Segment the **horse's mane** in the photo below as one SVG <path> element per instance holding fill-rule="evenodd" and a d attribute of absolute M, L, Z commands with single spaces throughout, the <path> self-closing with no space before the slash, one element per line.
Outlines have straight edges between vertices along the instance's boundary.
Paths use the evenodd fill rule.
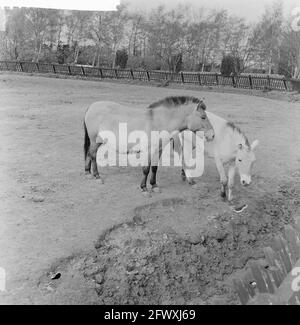
<path fill-rule="evenodd" d="M 248 139 L 244 133 L 242 132 L 240 128 L 236 126 L 233 122 L 227 122 L 226 126 L 232 129 L 232 131 L 240 135 L 245 141 L 245 145 L 249 147 L 250 147 L 250 143 Z"/>
<path fill-rule="evenodd" d="M 167 97 L 159 101 L 155 102 L 148 106 L 148 108 L 153 109 L 162 106 L 169 107 L 167 108 L 177 107 L 182 105 L 191 104 L 189 103 L 201 104 L 201 107 L 204 111 L 206 108 L 206 106 L 202 100 L 195 97 L 189 96 L 169 96 L 171 97 Z"/>

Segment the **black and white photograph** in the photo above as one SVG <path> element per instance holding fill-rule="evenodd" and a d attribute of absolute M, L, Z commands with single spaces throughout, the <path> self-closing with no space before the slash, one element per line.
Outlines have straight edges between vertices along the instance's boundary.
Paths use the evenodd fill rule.
<path fill-rule="evenodd" d="M 125 320 L 133 323 L 139 320 L 200 320 L 200 307 L 215 305 L 300 305 L 300 0 L 88 0 L 84 1 L 0 0 L 0 305 L 97 305 L 104 309 L 98 320 Z"/>

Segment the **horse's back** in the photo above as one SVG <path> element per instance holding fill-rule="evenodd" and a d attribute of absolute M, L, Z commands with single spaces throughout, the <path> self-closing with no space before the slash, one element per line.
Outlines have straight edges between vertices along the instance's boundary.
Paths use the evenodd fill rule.
<path fill-rule="evenodd" d="M 85 122 L 90 138 L 96 138 L 100 130 L 110 130 L 114 132 L 118 129 L 120 123 L 126 123 L 129 129 L 134 128 L 141 125 L 145 125 L 145 111 L 140 108 L 129 107 L 121 104 L 110 101 L 98 101 L 90 105 L 85 115 Z"/>
<path fill-rule="evenodd" d="M 105 117 L 106 115 L 113 114 L 120 114 L 124 108 L 124 106 L 120 104 L 114 102 L 108 101 L 99 101 L 91 104 L 88 109 L 85 116 L 85 120 L 93 119 L 99 116 Z"/>

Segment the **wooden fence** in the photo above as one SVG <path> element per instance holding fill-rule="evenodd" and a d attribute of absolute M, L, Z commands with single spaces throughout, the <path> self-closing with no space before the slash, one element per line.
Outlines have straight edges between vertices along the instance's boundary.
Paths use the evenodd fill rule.
<path fill-rule="evenodd" d="M 272 90 L 291 91 L 295 89 L 290 80 L 283 77 L 275 77 L 271 75 L 262 76 L 244 75 L 226 76 L 216 73 L 184 72 L 177 73 L 161 71 L 133 70 L 131 69 L 118 69 L 91 67 L 76 65 L 68 65 L 44 63 L 40 63 L 17 61 L 0 61 L 0 71 L 12 71 L 34 73 L 48 73 L 64 75 L 68 75 L 106 79 L 120 79 L 163 82 L 161 81 L 167 81 L 175 83 L 188 84 L 193 84 L 201 86 L 225 86 L 248 89 Z"/>
<path fill-rule="evenodd" d="M 242 304 L 273 304 L 296 305 L 300 305 L 300 290 L 294 292 L 292 283 L 296 276 L 291 274 L 292 269 L 296 268 L 300 270 L 300 229 L 287 225 L 284 230 L 284 234 L 276 236 L 269 247 L 264 248 L 265 264 L 254 262 L 241 279 L 235 279 L 234 282 L 235 289 L 239 297 Z"/>

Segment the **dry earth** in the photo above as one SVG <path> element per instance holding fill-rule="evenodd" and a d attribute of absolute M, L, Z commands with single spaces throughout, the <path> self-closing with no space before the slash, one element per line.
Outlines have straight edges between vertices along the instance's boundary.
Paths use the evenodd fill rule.
<path fill-rule="evenodd" d="M 152 87 L 118 83 L 49 78 L 1 73 L 0 78 L 0 153 L 0 266 L 6 270 L 7 278 L 6 292 L 0 292 L 0 304 L 83 303 L 180 303 L 213 304 L 218 303 L 237 304 L 238 300 L 231 286 L 232 278 L 240 275 L 249 263 L 262 257 L 261 250 L 285 224 L 296 222 L 299 215 L 300 151 L 300 104 L 240 94 Z M 179 168 L 161 168 L 157 177 L 163 193 L 145 199 L 138 190 L 142 171 L 132 168 L 108 168 L 102 171 L 105 177 L 105 184 L 85 178 L 83 164 L 83 117 L 88 104 L 98 100 L 112 100 L 125 104 L 143 108 L 150 103 L 169 95 L 192 95 L 206 98 L 208 109 L 236 123 L 248 136 L 250 140 L 259 139 L 253 185 L 243 189 L 237 184 L 235 192 L 235 204 L 247 203 L 249 208 L 240 214 L 234 213 L 231 206 L 219 198 L 218 174 L 212 161 L 206 160 L 205 174 L 199 179 L 197 188 L 192 188 L 181 181 Z M 52 281 L 51 276 L 59 274 L 60 278 Z"/>

